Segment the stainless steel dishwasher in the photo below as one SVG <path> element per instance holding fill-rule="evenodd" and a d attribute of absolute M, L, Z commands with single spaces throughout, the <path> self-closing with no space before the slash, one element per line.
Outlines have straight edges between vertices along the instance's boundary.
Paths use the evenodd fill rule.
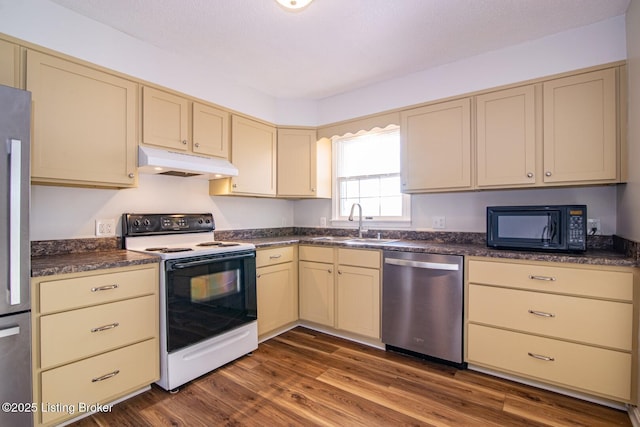
<path fill-rule="evenodd" d="M 444 255 L 391 251 L 383 251 L 384 258 L 382 302 L 382 340 L 390 350 L 406 350 L 457 364 L 463 367 L 463 256 Z"/>

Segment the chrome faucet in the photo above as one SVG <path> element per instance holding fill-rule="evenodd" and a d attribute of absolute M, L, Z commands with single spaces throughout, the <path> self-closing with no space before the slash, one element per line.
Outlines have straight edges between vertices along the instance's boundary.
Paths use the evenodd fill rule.
<path fill-rule="evenodd" d="M 358 232 L 358 236 L 359 238 L 363 238 L 363 237 L 362 233 L 367 231 L 368 230 L 363 230 L 362 225 L 363 216 L 362 213 L 362 208 L 360 204 L 358 203 L 354 203 L 351 208 L 350 214 L 348 218 L 349 221 L 354 221 L 354 211 L 356 206 L 357 206 L 359 211 Z"/>

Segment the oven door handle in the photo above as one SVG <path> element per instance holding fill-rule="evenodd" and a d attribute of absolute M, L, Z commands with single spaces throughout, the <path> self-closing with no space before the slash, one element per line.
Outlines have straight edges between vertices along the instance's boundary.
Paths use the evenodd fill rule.
<path fill-rule="evenodd" d="M 194 261 L 173 264 L 168 270 L 179 269 L 183 269 L 202 265 L 211 264 L 212 262 L 221 261 L 233 260 L 237 259 L 250 258 L 256 256 L 253 254 L 244 254 L 240 255 L 234 256 L 215 258 L 212 258 Z"/>

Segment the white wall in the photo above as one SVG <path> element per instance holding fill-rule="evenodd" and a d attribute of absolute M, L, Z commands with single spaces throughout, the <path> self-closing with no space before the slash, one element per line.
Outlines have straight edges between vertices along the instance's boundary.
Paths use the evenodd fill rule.
<path fill-rule="evenodd" d="M 293 202 L 284 200 L 218 196 L 214 197 L 208 195 L 208 181 L 202 179 L 140 174 L 138 188 L 118 190 L 43 186 L 32 186 L 31 195 L 31 240 L 46 240 L 95 237 L 95 219 L 116 219 L 118 223 L 117 234 L 120 235 L 120 218 L 123 213 L 176 212 L 213 212 L 217 230 L 252 228 L 269 228 L 293 225 Z"/>
<path fill-rule="evenodd" d="M 640 0 L 632 0 L 627 12 L 626 20 L 627 38 L 629 87 L 628 94 L 628 155 L 629 177 L 627 184 L 618 189 L 618 215 L 617 234 L 640 243 L 640 169 L 639 165 L 640 159 L 640 35 Z"/>
<path fill-rule="evenodd" d="M 588 218 L 597 218 L 601 219 L 602 234 L 609 235 L 616 233 L 616 186 L 598 186 L 594 187 L 560 188 L 554 189 L 510 190 L 412 195 L 412 222 L 410 228 L 414 230 L 432 230 L 432 216 L 444 216 L 446 220 L 446 231 L 481 232 L 486 231 L 485 214 L 487 206 L 498 205 L 574 204 L 587 204 Z M 297 201 L 294 208 L 294 223 L 298 226 L 319 227 L 321 216 L 331 219 L 331 200 L 326 200 Z"/>
<path fill-rule="evenodd" d="M 490 52 L 399 78 L 386 81 L 319 101 L 318 110 L 318 123 L 325 124 L 388 110 L 531 79 L 615 61 L 624 60 L 626 56 L 625 31 L 625 16 L 619 16 L 597 23 L 510 47 Z"/>

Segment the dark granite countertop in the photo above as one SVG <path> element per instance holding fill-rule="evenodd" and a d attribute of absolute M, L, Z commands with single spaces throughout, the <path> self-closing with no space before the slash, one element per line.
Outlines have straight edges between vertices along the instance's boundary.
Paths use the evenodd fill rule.
<path fill-rule="evenodd" d="M 294 244 L 306 244 L 355 248 L 381 249 L 387 250 L 442 254 L 487 257 L 524 260 L 612 266 L 631 267 L 640 267 L 640 264 L 637 259 L 612 250 L 600 249 L 590 249 L 586 252 L 580 254 L 550 253 L 525 251 L 500 250 L 488 248 L 485 244 L 473 243 L 445 243 L 417 240 L 399 240 L 395 242 L 384 244 L 372 242 L 353 244 L 338 240 L 318 240 L 311 236 L 275 236 L 262 238 L 246 239 L 244 240 L 252 243 L 259 249 Z"/>
<path fill-rule="evenodd" d="M 453 233 L 387 232 L 380 230 L 385 238 L 399 239 L 391 243 L 383 244 L 373 241 L 356 244 L 349 243 L 339 240 L 318 240 L 323 236 L 340 236 L 345 239 L 354 237 L 351 230 L 329 229 L 322 230 L 299 228 L 285 228 L 279 229 L 226 231 L 216 232 L 216 240 L 232 240 L 253 243 L 258 249 L 297 244 L 304 244 L 403 251 L 512 259 L 626 267 L 640 267 L 639 244 L 632 242 L 629 251 L 613 251 L 614 245 L 600 244 L 595 240 L 588 251 L 582 254 L 570 254 L 489 249 L 485 244 L 484 235 L 480 233 Z M 122 250 L 121 238 L 106 238 L 73 239 L 32 242 L 32 254 L 31 263 L 32 277 L 36 277 L 161 262 L 158 256 Z"/>
<path fill-rule="evenodd" d="M 37 256 L 31 257 L 31 277 L 37 277 L 69 273 L 81 272 L 112 268 L 153 263 L 157 263 L 161 260 L 158 256 L 123 250 L 106 250 L 102 251 L 91 251 Z"/>

